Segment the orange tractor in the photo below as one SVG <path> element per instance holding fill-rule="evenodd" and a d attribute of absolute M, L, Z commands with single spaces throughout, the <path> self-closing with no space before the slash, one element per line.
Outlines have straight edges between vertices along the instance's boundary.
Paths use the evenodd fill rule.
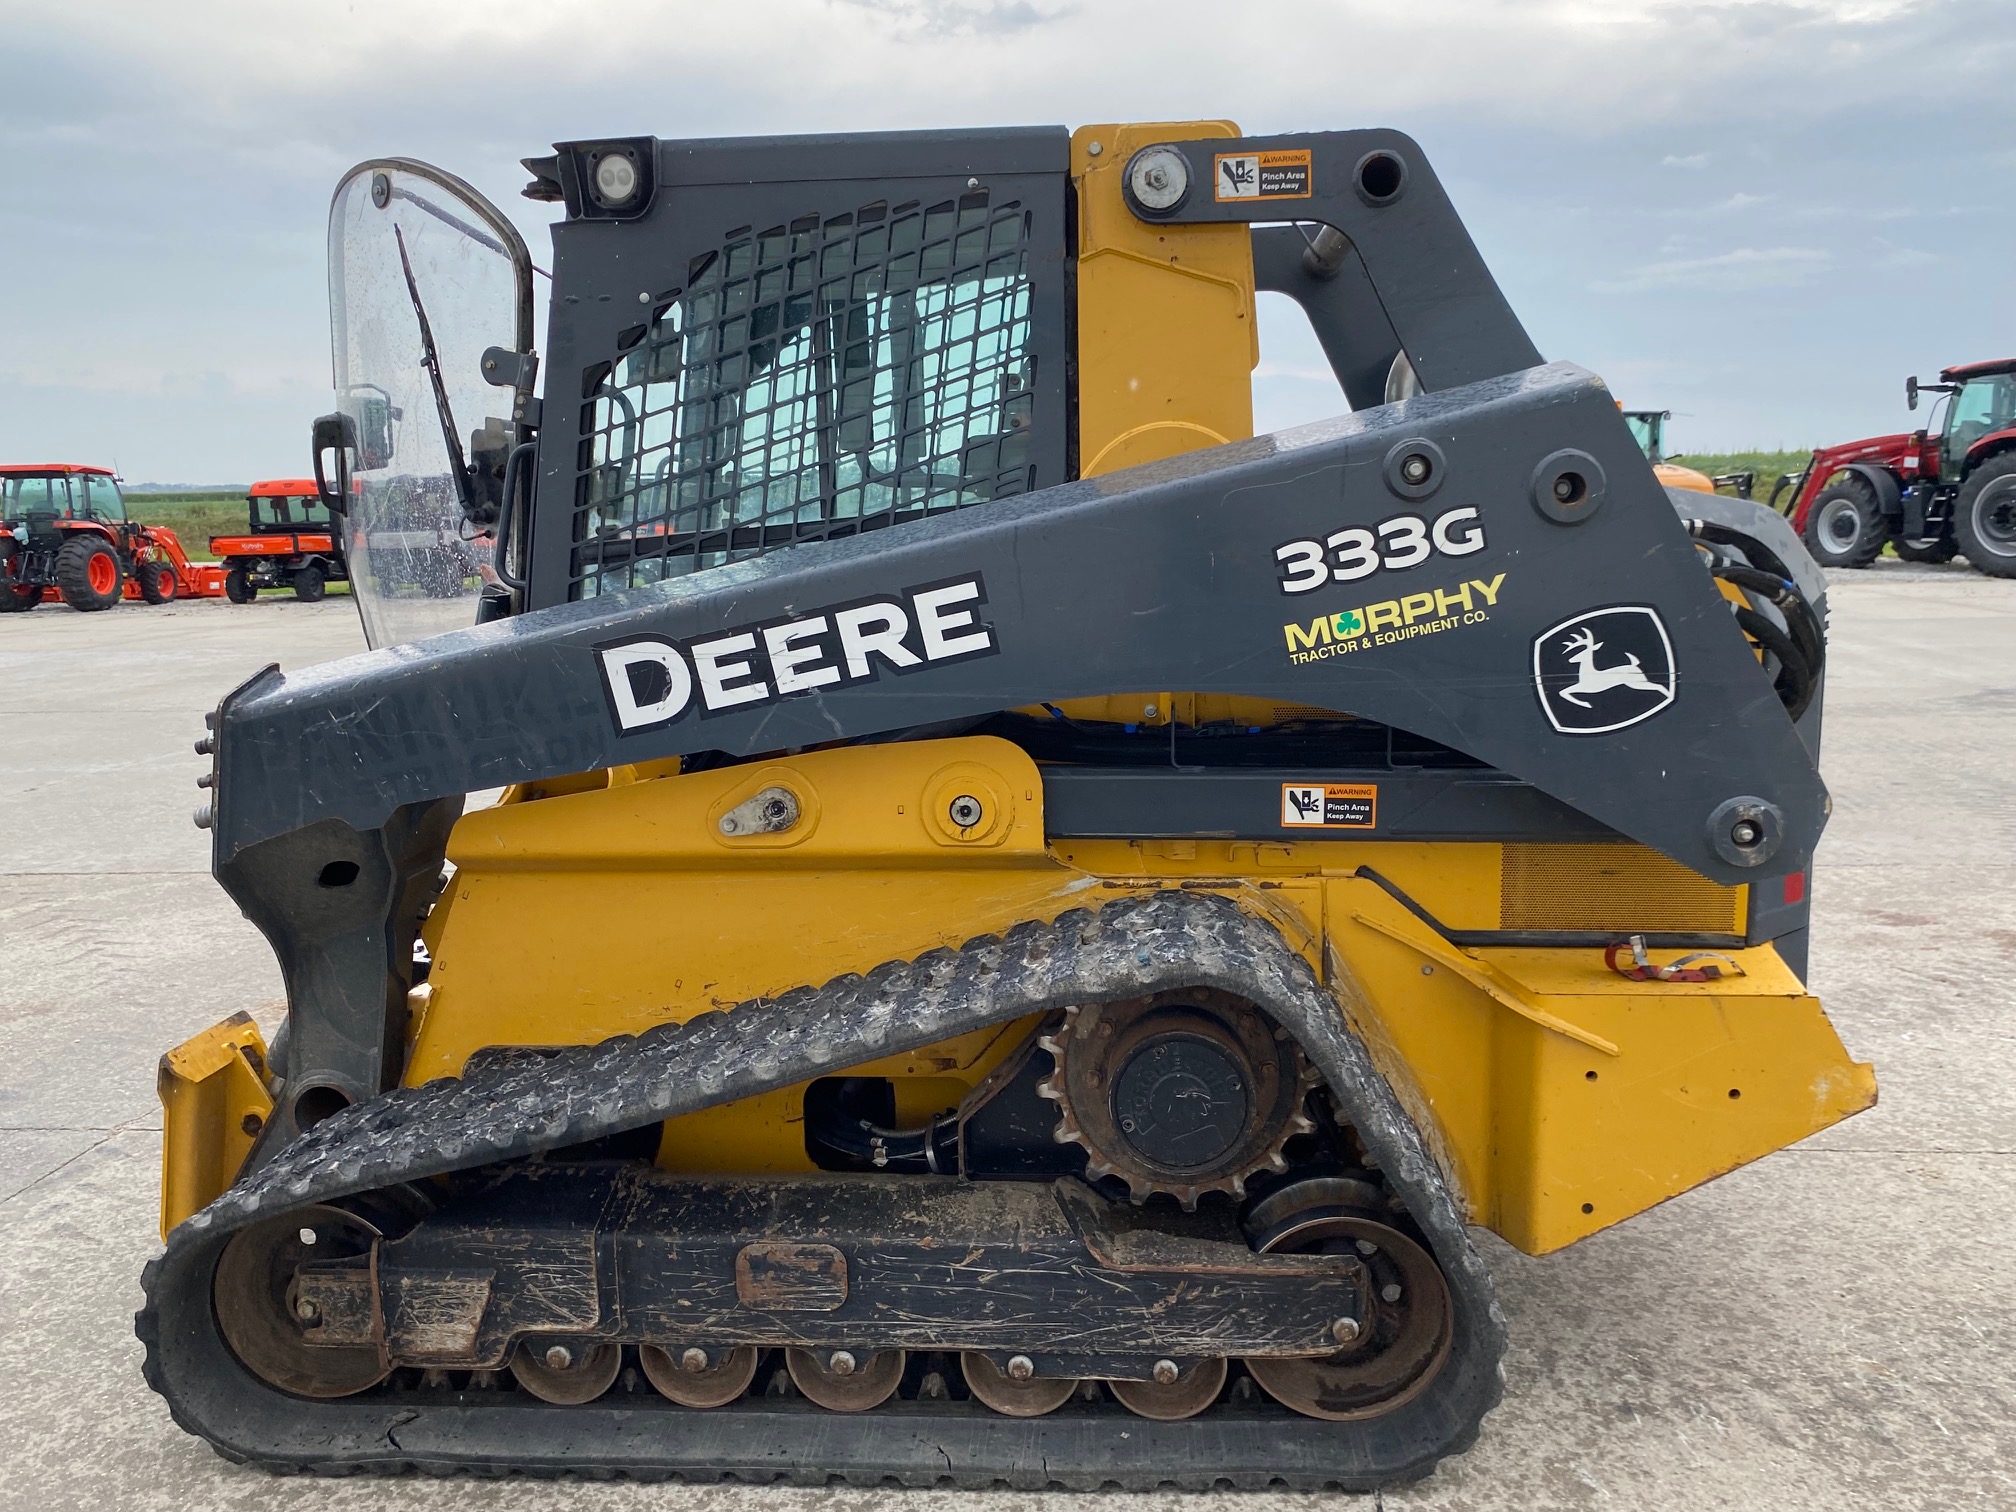
<path fill-rule="evenodd" d="M 213 597 L 223 592 L 224 573 L 214 566 L 190 563 L 175 532 L 167 527 L 142 525 L 129 520 L 115 474 L 109 469 L 77 464 L 0 464 L 0 612 L 26 611 L 52 595 L 82 612 L 108 609 L 125 597 L 159 605 L 180 597 Z"/>
<path fill-rule="evenodd" d="M 233 603 L 250 603 L 262 588 L 291 587 L 298 599 L 310 602 L 322 599 L 328 582 L 348 579 L 342 539 L 313 478 L 255 481 L 248 494 L 249 531 L 243 536 L 213 537 L 209 547 L 224 569 L 224 591 Z"/>

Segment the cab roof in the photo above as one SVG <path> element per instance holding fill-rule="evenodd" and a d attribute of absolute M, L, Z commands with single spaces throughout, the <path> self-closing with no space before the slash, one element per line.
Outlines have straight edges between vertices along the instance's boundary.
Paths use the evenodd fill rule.
<path fill-rule="evenodd" d="M 319 496 L 320 489 L 313 479 L 278 479 L 254 482 L 250 487 L 248 497 L 280 497 Z"/>
<path fill-rule="evenodd" d="M 38 464 L 0 464 L 0 476 L 94 475 L 108 477 L 116 477 L 112 469 L 86 464 L 56 463 Z"/>
<path fill-rule="evenodd" d="M 1941 382 L 1954 382 L 2012 372 L 2016 372 L 2016 357 L 1978 362 L 1950 367 L 1941 372 Z"/>

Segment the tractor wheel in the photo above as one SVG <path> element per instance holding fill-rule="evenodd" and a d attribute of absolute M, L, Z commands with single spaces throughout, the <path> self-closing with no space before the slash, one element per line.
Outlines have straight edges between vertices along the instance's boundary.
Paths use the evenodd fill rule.
<path fill-rule="evenodd" d="M 1810 509 L 1803 534 L 1811 555 L 1823 567 L 1865 567 L 1878 556 L 1890 535 L 1873 486 L 1863 478 L 1851 473 L 1824 488 Z"/>
<path fill-rule="evenodd" d="M 227 571 L 224 584 L 226 597 L 233 604 L 249 604 L 256 599 L 258 588 L 250 581 L 248 569 L 242 565 L 234 565 Z"/>
<path fill-rule="evenodd" d="M 292 585 L 295 596 L 301 601 L 310 603 L 322 600 L 325 594 L 327 577 L 325 570 L 320 562 L 311 562 L 292 573 Z"/>
<path fill-rule="evenodd" d="M 1895 553 L 1901 560 L 1914 563 L 1940 564 L 1951 560 L 1958 552 L 1958 545 L 1949 534 L 1912 541 L 1898 535 L 1891 543 Z"/>
<path fill-rule="evenodd" d="M 2016 578 L 2016 453 L 2007 453 L 1982 462 L 1961 487 L 1954 505 L 1954 533 L 1959 549 L 1975 568 L 1987 575 Z"/>
<path fill-rule="evenodd" d="M 57 553 L 54 574 L 66 601 L 77 610 L 88 612 L 110 608 L 119 601 L 123 590 L 124 572 L 118 556 L 110 542 L 98 535 L 79 535 L 66 542 Z"/>
<path fill-rule="evenodd" d="M 23 612 L 36 606 L 41 600 L 42 590 L 36 587 L 16 584 L 12 581 L 20 552 L 19 545 L 10 537 L 0 537 L 0 613 Z"/>
<path fill-rule="evenodd" d="M 136 568 L 136 576 L 142 597 L 149 605 L 162 605 L 170 602 L 179 595 L 180 580 L 172 565 L 166 562 L 143 562 Z"/>

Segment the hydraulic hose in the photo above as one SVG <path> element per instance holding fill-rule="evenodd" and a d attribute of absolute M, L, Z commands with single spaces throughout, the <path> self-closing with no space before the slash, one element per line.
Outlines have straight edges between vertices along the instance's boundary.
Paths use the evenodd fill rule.
<path fill-rule="evenodd" d="M 813 1132 L 819 1142 L 878 1170 L 912 1173 L 952 1174 L 959 1171 L 957 1117 L 933 1118 L 921 1128 L 902 1130 L 883 1129 L 866 1119 L 838 1119 L 820 1124 Z"/>
<path fill-rule="evenodd" d="M 1824 638 L 1816 615 L 1789 579 L 1744 564 L 1718 563 L 1712 575 L 1766 599 L 1781 611 L 1786 623 L 1783 629 L 1752 608 L 1736 606 L 1735 619 L 1746 634 L 1779 661 L 1779 672 L 1773 683 L 1790 717 L 1796 721 L 1811 704 L 1825 657 Z"/>

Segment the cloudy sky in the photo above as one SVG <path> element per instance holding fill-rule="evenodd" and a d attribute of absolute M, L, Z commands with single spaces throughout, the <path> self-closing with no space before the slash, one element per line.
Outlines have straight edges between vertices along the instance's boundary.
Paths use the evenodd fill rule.
<path fill-rule="evenodd" d="M 330 407 L 322 231 L 330 190 L 350 163 L 381 154 L 416 155 L 457 171 L 498 200 L 542 249 L 546 208 L 520 199 L 517 160 L 560 138 L 637 133 L 668 137 L 1231 116 L 1253 133 L 1388 124 L 1419 138 L 1542 352 L 1593 367 L 1629 405 L 1672 408 L 1679 450 L 1801 446 L 1904 426 L 1903 376 L 2016 350 L 2016 111 L 2016 4 L 2009 0 L 1164 0 L 223 0 L 0 0 L 0 136 L 10 177 L 0 241 L 0 460 L 114 460 L 133 481 L 232 482 L 303 471 L 308 419 Z M 1263 429 L 1335 412 L 1335 392 L 1311 340 L 1272 310 L 1257 391 Z"/>

